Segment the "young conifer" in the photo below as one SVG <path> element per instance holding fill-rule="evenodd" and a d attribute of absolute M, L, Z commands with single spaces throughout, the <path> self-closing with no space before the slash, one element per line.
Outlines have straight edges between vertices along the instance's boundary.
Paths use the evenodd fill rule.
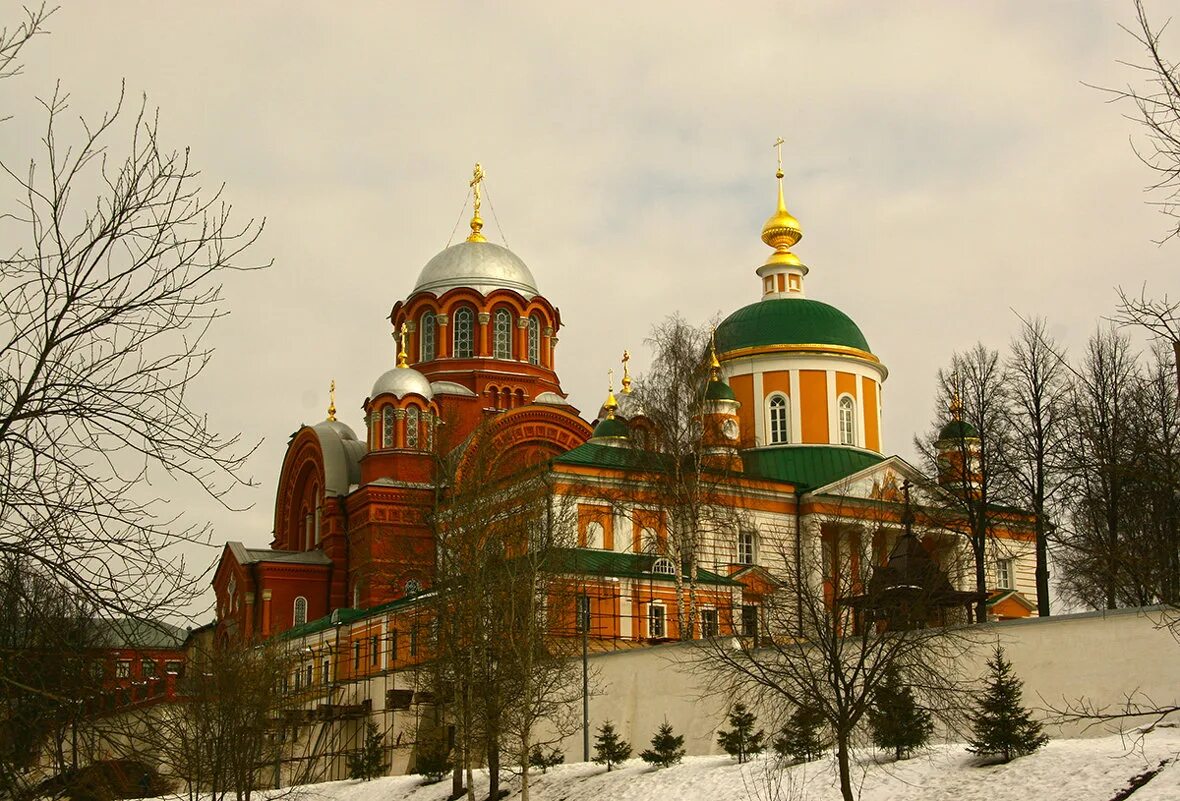
<path fill-rule="evenodd" d="M 1022 681 L 1012 674 L 1012 664 L 1005 659 L 1003 648 L 997 646 L 988 663 L 989 673 L 986 686 L 978 700 L 977 710 L 972 717 L 974 736 L 967 750 L 977 754 L 999 757 L 1005 763 L 1014 758 L 1030 754 L 1038 750 L 1048 742 L 1048 737 L 1042 733 L 1040 724 L 1032 719 L 1030 712 L 1022 706 Z"/>
<path fill-rule="evenodd" d="M 438 783 L 452 769 L 451 752 L 445 731 L 441 728 L 437 728 L 421 737 L 418 743 L 416 755 L 414 773 L 424 776 L 426 784 Z"/>
<path fill-rule="evenodd" d="M 903 683 L 896 670 L 890 670 L 874 694 L 868 713 L 870 731 L 873 743 L 881 749 L 893 751 L 896 761 L 908 758 L 915 751 L 925 746 L 933 732 L 933 720 L 930 712 L 918 706 L 911 689 Z"/>
<path fill-rule="evenodd" d="M 718 743 L 730 756 L 736 756 L 739 764 L 746 762 L 750 757 L 764 751 L 765 730 L 754 730 L 756 716 L 741 702 L 736 702 L 728 717 L 728 723 L 733 728 L 729 731 L 718 731 Z"/>
<path fill-rule="evenodd" d="M 822 714 L 816 710 L 808 707 L 798 707 L 785 724 L 779 737 L 775 739 L 773 746 L 778 756 L 797 762 L 812 761 L 820 757 L 828 744 L 822 736 L 824 721 Z"/>
<path fill-rule="evenodd" d="M 660 768 L 669 767 L 680 762 L 685 754 L 683 735 L 674 735 L 671 725 L 665 720 L 651 740 L 651 748 L 640 753 L 640 757 L 646 762 Z"/>
<path fill-rule="evenodd" d="M 384 736 L 378 730 L 376 723 L 371 718 L 366 721 L 365 732 L 365 741 L 362 747 L 348 754 L 347 759 L 350 777 L 354 779 L 361 779 L 366 781 L 383 775 L 385 771 Z"/>
<path fill-rule="evenodd" d="M 542 773 L 546 773 L 548 768 L 564 763 L 564 755 L 559 749 L 555 748 L 546 753 L 540 745 L 535 745 L 530 754 L 529 763 L 531 767 L 536 767 L 541 769 Z"/>
<path fill-rule="evenodd" d="M 594 762 L 598 764 L 606 765 L 608 772 L 631 756 L 632 750 L 630 744 L 622 740 L 615 730 L 612 723 L 607 721 L 600 728 L 596 736 Z"/>

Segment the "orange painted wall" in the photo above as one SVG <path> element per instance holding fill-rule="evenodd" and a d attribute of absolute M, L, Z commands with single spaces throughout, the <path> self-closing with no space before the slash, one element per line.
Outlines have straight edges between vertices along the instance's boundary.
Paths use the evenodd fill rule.
<path fill-rule="evenodd" d="M 811 370 L 802 370 L 799 375 L 800 391 L 800 411 L 802 430 L 802 439 L 803 443 L 825 444 L 829 442 L 828 406 L 826 376 L 825 371 Z"/>
<path fill-rule="evenodd" d="M 856 377 L 854 374 L 842 372 L 836 372 L 836 388 L 837 396 L 846 393 L 856 398 Z"/>
<path fill-rule="evenodd" d="M 881 448 L 877 413 L 879 402 L 877 392 L 877 383 L 870 378 L 864 377 L 862 381 L 862 401 L 864 421 L 865 441 L 865 446 L 869 449 L 880 452 Z"/>
<path fill-rule="evenodd" d="M 754 399 L 752 374 L 731 377 L 728 382 L 740 404 L 738 415 L 741 430 L 740 437 L 742 445 L 748 447 L 754 445 L 755 431 L 755 412 L 758 407 Z"/>
<path fill-rule="evenodd" d="M 790 393 L 789 371 L 775 371 L 763 373 L 763 389 L 766 397 L 778 391 L 789 397 Z"/>

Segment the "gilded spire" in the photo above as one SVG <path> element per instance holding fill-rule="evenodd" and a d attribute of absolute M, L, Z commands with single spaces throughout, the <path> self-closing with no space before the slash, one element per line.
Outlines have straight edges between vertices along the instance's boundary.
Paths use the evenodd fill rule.
<path fill-rule="evenodd" d="M 336 387 L 334 379 L 332 379 L 330 385 L 330 400 L 327 412 L 327 420 L 330 422 L 336 422 L 335 391 Z"/>
<path fill-rule="evenodd" d="M 622 356 L 623 376 L 621 383 L 622 389 L 622 394 L 630 394 L 631 390 L 632 379 L 629 374 L 629 368 L 628 364 L 630 360 L 630 356 L 629 351 L 625 349 Z"/>
<path fill-rule="evenodd" d="M 762 241 L 776 250 L 769 258 L 766 264 L 780 264 L 798 266 L 802 262 L 789 250 L 803 237 L 799 222 L 787 211 L 784 198 L 781 148 L 784 141 L 780 136 L 775 143 L 778 156 L 778 166 L 776 172 L 778 187 L 778 196 L 776 212 L 768 219 L 762 230 Z"/>
<path fill-rule="evenodd" d="M 715 339 L 715 327 L 711 329 L 710 346 L 710 381 L 719 381 L 720 365 L 716 352 Z"/>
<path fill-rule="evenodd" d="M 614 394 L 613 387 L 613 369 L 608 370 L 608 396 L 603 406 L 607 413 L 605 419 L 614 419 L 616 411 L 618 408 L 618 402 Z"/>
<path fill-rule="evenodd" d="M 473 216 L 470 224 L 471 232 L 466 241 L 471 242 L 487 242 L 486 238 L 482 234 L 483 221 L 480 216 L 481 200 L 481 190 L 480 185 L 485 177 L 481 164 L 477 162 L 474 167 L 473 176 L 469 184 L 473 192 Z"/>
<path fill-rule="evenodd" d="M 393 333 L 399 344 L 399 349 L 397 355 L 397 368 L 408 368 L 408 356 L 406 347 L 408 332 L 407 324 L 403 322 L 399 330 Z"/>

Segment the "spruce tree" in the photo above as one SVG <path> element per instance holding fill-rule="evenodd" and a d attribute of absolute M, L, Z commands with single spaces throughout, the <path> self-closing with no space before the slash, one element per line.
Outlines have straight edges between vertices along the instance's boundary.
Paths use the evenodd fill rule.
<path fill-rule="evenodd" d="M 530 766 L 540 768 L 542 773 L 546 773 L 548 768 L 564 763 L 564 754 L 559 750 L 555 748 L 546 753 L 540 745 L 535 745 L 530 753 L 529 762 Z"/>
<path fill-rule="evenodd" d="M 797 762 L 813 761 L 821 756 L 828 744 L 822 736 L 822 729 L 825 722 L 822 713 L 810 707 L 798 707 L 792 714 L 783 728 L 779 737 L 774 740 L 773 747 L 779 756 Z"/>
<path fill-rule="evenodd" d="M 919 707 L 910 688 L 904 684 L 896 670 L 890 670 L 874 693 L 868 716 L 871 737 L 874 744 L 881 749 L 893 751 L 896 760 L 906 759 L 916 750 L 926 745 L 933 732 L 933 720 L 929 711 Z"/>
<path fill-rule="evenodd" d="M 683 735 L 674 735 L 673 730 L 669 723 L 665 720 L 651 740 L 651 748 L 640 753 L 640 757 L 646 762 L 660 768 L 665 768 L 680 762 L 685 754 Z"/>
<path fill-rule="evenodd" d="M 986 686 L 978 700 L 977 710 L 971 717 L 974 733 L 968 750 L 977 754 L 1000 757 L 1005 764 L 1014 758 L 1034 753 L 1048 742 L 1048 737 L 1042 733 L 1040 724 L 1032 719 L 1030 712 L 1022 706 L 1022 681 L 1012 674 L 1012 664 L 1005 659 L 1003 649 L 997 646 L 988 662 L 989 673 Z"/>
<path fill-rule="evenodd" d="M 606 765 L 608 772 L 631 756 L 632 750 L 630 744 L 622 740 L 615 730 L 612 723 L 607 721 L 599 729 L 596 737 L 594 763 Z"/>
<path fill-rule="evenodd" d="M 376 723 L 371 718 L 366 720 L 365 735 L 365 741 L 362 747 L 348 754 L 347 759 L 350 777 L 367 781 L 385 774 L 384 737 L 378 730 Z"/>
<path fill-rule="evenodd" d="M 445 729 L 437 728 L 419 737 L 415 762 L 414 773 L 424 776 L 427 784 L 438 783 L 452 770 L 451 749 L 448 743 Z"/>
<path fill-rule="evenodd" d="M 746 762 L 752 756 L 764 751 L 763 741 L 765 736 L 764 730 L 753 731 L 756 717 L 742 702 L 736 702 L 728 717 L 729 724 L 733 729 L 729 731 L 719 731 L 717 739 L 719 744 L 730 756 L 736 756 L 739 764 Z"/>

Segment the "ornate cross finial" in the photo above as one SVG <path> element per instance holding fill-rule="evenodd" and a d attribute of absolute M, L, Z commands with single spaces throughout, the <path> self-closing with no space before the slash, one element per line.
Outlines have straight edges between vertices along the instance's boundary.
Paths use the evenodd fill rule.
<path fill-rule="evenodd" d="M 481 200 L 481 184 L 485 176 L 481 164 L 476 162 L 473 172 L 473 176 L 469 184 L 473 192 L 473 217 L 470 224 L 471 233 L 466 240 L 470 242 L 483 242 L 487 239 L 480 233 L 484 222 L 480 216 Z"/>
<path fill-rule="evenodd" d="M 958 372 L 952 374 L 951 382 L 952 384 L 952 397 L 949 406 L 949 410 L 954 421 L 962 421 L 963 406 L 959 391 L 959 381 Z"/>
<path fill-rule="evenodd" d="M 710 381 L 719 381 L 719 376 L 720 364 L 716 354 L 715 337 L 715 327 L 712 327 L 710 337 Z"/>
<path fill-rule="evenodd" d="M 782 159 L 782 146 L 786 141 L 781 137 L 777 137 L 773 146 L 777 151 L 777 166 L 776 177 L 781 180 L 783 178 Z"/>
<path fill-rule="evenodd" d="M 399 330 L 395 331 L 393 335 L 399 344 L 399 350 L 397 356 L 397 368 L 408 368 L 408 355 L 406 349 L 408 330 L 407 324 L 403 322 Z"/>
<path fill-rule="evenodd" d="M 623 376 L 621 383 L 623 394 L 630 394 L 632 381 L 629 373 L 629 368 L 628 364 L 630 359 L 629 351 L 625 349 L 622 356 Z"/>
<path fill-rule="evenodd" d="M 335 391 L 336 387 L 334 379 L 332 379 L 330 385 L 330 402 L 327 411 L 327 420 L 331 422 L 336 421 Z"/>
<path fill-rule="evenodd" d="M 616 411 L 618 407 L 618 403 L 613 391 L 613 369 L 608 369 L 608 396 L 603 406 L 606 410 L 606 415 L 607 419 L 614 419 Z"/>

